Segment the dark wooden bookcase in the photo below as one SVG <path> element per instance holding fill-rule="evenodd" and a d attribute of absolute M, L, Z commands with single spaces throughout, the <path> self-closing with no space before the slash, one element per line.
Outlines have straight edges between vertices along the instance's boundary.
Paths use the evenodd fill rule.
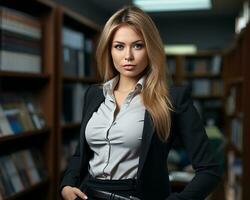
<path fill-rule="evenodd" d="M 62 123 L 62 118 L 63 92 L 63 88 L 65 84 L 76 84 L 87 85 L 99 82 L 100 80 L 97 73 L 96 65 L 94 61 L 95 55 L 95 48 L 96 44 L 101 28 L 96 24 L 92 21 L 63 6 L 58 5 L 56 9 L 55 26 L 55 56 L 56 80 L 56 101 L 57 103 L 55 107 L 56 112 L 56 124 L 57 146 L 56 148 L 57 160 L 55 168 L 57 169 L 56 173 L 57 179 L 57 183 L 59 183 L 62 174 L 61 167 L 60 168 L 61 163 L 63 144 L 66 140 L 70 140 L 73 138 L 78 138 L 80 129 L 80 122 L 70 122 Z M 64 74 L 63 69 L 63 53 L 62 34 L 62 30 L 64 26 L 82 33 L 91 40 L 93 44 L 92 61 L 90 66 L 86 66 L 84 67 L 92 68 L 95 73 L 90 76 L 79 77 L 75 76 L 71 76 Z"/>
<path fill-rule="evenodd" d="M 222 104 L 211 108 L 205 108 L 204 103 L 213 101 L 222 102 L 222 93 L 223 87 L 220 92 L 213 92 L 213 89 L 218 89 L 213 86 L 212 82 L 221 81 L 222 83 L 221 70 L 219 66 L 218 68 L 220 71 L 213 73 L 211 70 L 213 64 L 212 60 L 213 60 L 215 56 L 222 57 L 222 52 L 218 51 L 200 51 L 194 54 L 167 55 L 167 60 L 170 71 L 169 75 L 172 80 L 173 84 L 178 85 L 190 85 L 192 89 L 192 82 L 203 80 L 208 81 L 211 85 L 211 92 L 205 95 L 192 94 L 192 99 L 200 104 L 204 114 L 212 110 L 215 112 L 219 113 L 216 120 L 216 125 L 223 129 L 223 123 Z M 187 69 L 189 68 L 193 68 L 188 66 L 195 66 L 196 69 L 200 67 L 204 67 L 206 64 L 206 70 L 201 72 L 197 71 L 193 69 Z M 205 123 L 205 115 L 201 114 L 204 119 L 204 125 Z M 204 63 L 197 63 L 201 61 Z"/>
<path fill-rule="evenodd" d="M 222 78 L 221 65 L 222 51 L 199 51 L 194 54 L 180 54 L 172 55 L 174 54 L 167 55 L 167 64 L 169 72 L 167 75 L 171 81 L 169 82 L 172 84 L 181 86 L 182 85 L 189 85 L 192 89 L 192 82 L 198 80 L 205 80 L 210 83 L 214 81 L 219 81 L 223 82 Z M 221 88 L 220 92 L 214 93 L 212 91 L 205 95 L 197 95 L 192 92 L 192 98 L 194 102 L 199 102 L 202 112 L 200 112 L 202 120 L 205 126 L 208 118 L 214 118 L 216 126 L 223 132 L 224 128 L 223 123 L 224 123 L 223 106 L 223 88 Z M 173 190 L 174 191 L 179 192 L 183 190 L 187 183 L 186 181 L 174 180 L 170 182 Z M 213 192 L 210 198 L 211 200 L 218 199 L 224 199 L 224 194 L 222 189 L 224 184 L 221 184 L 217 190 Z M 213 60 L 215 57 L 219 57 L 216 72 L 212 70 L 213 66 Z M 213 106 L 205 106 L 210 104 L 208 102 L 218 102 Z M 179 149 L 181 144 L 178 144 L 175 148 Z M 202 71 L 196 70 L 201 66 Z M 214 115 L 210 115 L 207 113 L 217 113 Z"/>
<path fill-rule="evenodd" d="M 48 176 L 43 178 L 41 182 L 28 188 L 21 192 L 7 198 L 6 200 L 23 199 L 55 199 L 56 181 L 55 171 L 57 171 L 55 163 L 56 163 L 56 156 L 54 149 L 54 147 L 57 142 L 55 120 L 56 113 L 54 111 L 55 106 L 57 105 L 55 96 L 56 76 L 54 64 L 55 51 L 54 46 L 54 28 L 55 4 L 50 1 L 44 0 L 38 0 L 23 2 L 16 0 L 1 0 L 0 5 L 23 12 L 36 17 L 41 21 L 42 25 L 42 72 L 38 74 L 34 73 L 26 73 L 16 72 L 0 71 L 0 92 L 18 92 L 27 91 L 33 94 L 40 105 L 46 121 L 46 128 L 38 131 L 30 131 L 14 135 L 3 137 L 0 138 L 0 149 L 1 155 L 10 153 L 22 149 L 29 149 L 33 147 L 39 148 L 41 151 L 45 166 L 48 172 Z"/>
<path fill-rule="evenodd" d="M 227 168 L 225 176 L 226 180 L 226 192 L 228 199 L 233 199 L 237 200 L 239 199 L 246 200 L 250 198 L 249 184 L 250 174 L 250 151 L 249 147 L 250 135 L 249 127 L 250 117 L 249 110 L 250 112 L 249 100 L 248 102 L 250 91 L 250 67 L 249 69 L 250 61 L 249 53 L 250 47 L 250 25 L 248 24 L 239 35 L 237 35 L 233 44 L 224 54 L 223 65 L 223 78 L 225 86 L 224 94 L 225 124 L 225 134 L 227 138 L 227 145 L 226 149 L 227 155 Z M 232 125 L 235 120 L 240 121 L 240 129 L 233 130 Z M 232 97 L 232 92 L 234 97 L 232 101 L 230 99 L 230 94 Z"/>

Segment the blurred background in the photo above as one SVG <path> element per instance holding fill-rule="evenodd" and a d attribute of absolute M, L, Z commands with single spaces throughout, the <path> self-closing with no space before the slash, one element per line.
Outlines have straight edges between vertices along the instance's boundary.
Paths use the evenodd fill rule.
<path fill-rule="evenodd" d="M 223 173 L 223 179 L 214 192 L 206 200 L 250 200 L 249 182 L 250 178 L 250 150 L 248 142 L 250 138 L 250 132 L 247 126 L 250 121 L 250 111 L 248 100 L 250 93 L 250 27 L 249 23 L 250 15 L 249 0 L 116 0 L 27 0 L 23 1 L 13 0 L 0 0 L 0 200 L 39 199 L 44 200 L 51 199 L 59 199 L 58 188 L 61 176 L 68 162 L 76 147 L 79 135 L 84 93 L 89 85 L 100 82 L 95 61 L 95 50 L 99 35 L 107 19 L 116 11 L 125 5 L 137 5 L 148 13 L 154 21 L 162 38 L 166 55 L 168 84 L 187 85 L 191 88 L 193 101 L 201 117 L 216 157 L 220 160 Z M 174 145 L 166 162 L 173 191 L 180 192 L 195 175 L 183 143 L 179 139 Z"/>

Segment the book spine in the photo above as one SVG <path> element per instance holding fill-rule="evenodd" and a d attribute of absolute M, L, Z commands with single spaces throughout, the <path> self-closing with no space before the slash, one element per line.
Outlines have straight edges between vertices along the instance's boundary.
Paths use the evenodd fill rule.
<path fill-rule="evenodd" d="M 2 19 L 2 22 L 0 27 L 1 29 L 17 33 L 32 37 L 37 39 L 41 39 L 42 33 L 41 35 L 41 30 L 21 24 L 17 22 L 6 19 Z"/>
<path fill-rule="evenodd" d="M 41 50 L 40 43 L 38 42 L 34 42 L 26 41 L 18 39 L 12 37 L 7 37 L 4 35 L 0 36 L 0 50 L 3 50 L 17 52 L 30 54 L 41 55 Z M 0 33 L 1 35 L 1 31 Z"/>
<path fill-rule="evenodd" d="M 30 16 L 26 14 L 15 10 L 9 9 L 2 7 L 0 9 L 0 17 L 3 18 L 4 18 L 21 23 L 26 25 L 29 26 L 39 29 L 41 29 L 41 22 L 37 19 L 32 16 Z"/>
<path fill-rule="evenodd" d="M 9 123 L 7 118 L 6 117 L 0 102 L 0 126 L 2 133 L 1 137 L 2 136 L 10 135 L 14 134 Z"/>
<path fill-rule="evenodd" d="M 0 70 L 9 71 L 25 72 L 40 73 L 41 71 L 41 56 L 33 55 L 25 53 L 18 53 L 7 51 L 0 50 L 0 57 L 1 61 L 0 66 Z M 12 58 L 14 57 L 15 59 Z"/>

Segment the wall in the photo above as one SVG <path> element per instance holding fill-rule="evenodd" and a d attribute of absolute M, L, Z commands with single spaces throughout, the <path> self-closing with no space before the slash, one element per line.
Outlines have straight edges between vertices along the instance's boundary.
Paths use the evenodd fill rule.
<path fill-rule="evenodd" d="M 233 40 L 234 34 L 234 18 L 213 18 L 211 19 L 176 19 L 162 20 L 154 19 L 162 37 L 164 43 L 169 44 L 194 44 L 201 50 L 218 49 L 222 49 L 228 47 Z"/>
<path fill-rule="evenodd" d="M 158 28 L 165 44 L 195 44 L 199 50 L 222 49 L 228 47 L 233 40 L 234 34 L 234 17 L 219 17 L 210 19 L 206 18 L 193 19 L 187 18 L 188 19 L 183 18 L 179 19 L 172 18 L 168 19 L 158 18 L 153 18 Z M 91 19 L 100 25 L 103 25 L 107 19 L 111 16 L 111 14 L 100 8 L 88 1 L 84 0 L 53 0 L 56 2 L 64 5 L 87 17 Z"/>

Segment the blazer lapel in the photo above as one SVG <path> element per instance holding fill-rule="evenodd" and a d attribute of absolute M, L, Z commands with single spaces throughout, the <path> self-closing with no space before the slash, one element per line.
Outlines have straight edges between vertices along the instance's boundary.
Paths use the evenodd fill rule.
<path fill-rule="evenodd" d="M 142 136 L 141 151 L 139 159 L 139 163 L 137 175 L 137 178 L 139 178 L 141 174 L 142 170 L 143 167 L 150 147 L 152 137 L 154 133 L 154 127 L 153 122 L 150 115 L 148 111 L 146 109 L 144 120 L 144 124 Z"/>

